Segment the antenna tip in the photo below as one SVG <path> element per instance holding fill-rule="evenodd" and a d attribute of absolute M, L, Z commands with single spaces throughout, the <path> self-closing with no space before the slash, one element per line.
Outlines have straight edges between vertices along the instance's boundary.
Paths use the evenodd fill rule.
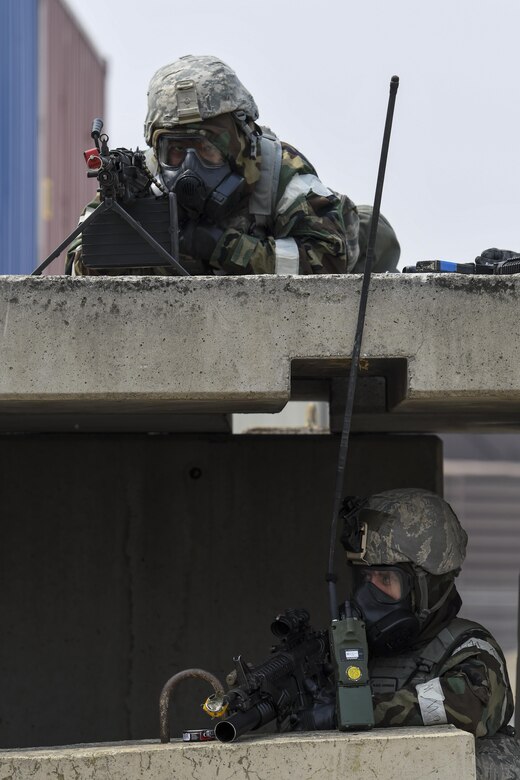
<path fill-rule="evenodd" d="M 390 86 L 390 93 L 391 95 L 395 95 L 398 89 L 399 85 L 399 77 L 395 75 L 391 77 Z"/>

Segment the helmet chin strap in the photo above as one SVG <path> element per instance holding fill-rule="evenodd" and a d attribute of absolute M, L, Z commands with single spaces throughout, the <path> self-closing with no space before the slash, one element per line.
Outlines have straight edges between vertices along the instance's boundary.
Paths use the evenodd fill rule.
<path fill-rule="evenodd" d="M 247 122 L 247 117 L 244 111 L 235 111 L 232 115 L 238 125 L 249 141 L 250 149 L 249 157 L 254 160 L 257 156 L 257 146 L 258 134 L 252 130 Z"/>
<path fill-rule="evenodd" d="M 414 572 L 419 586 L 420 598 L 420 602 L 418 616 L 420 623 L 423 624 L 430 615 L 437 611 L 444 604 L 451 592 L 455 584 L 453 580 L 452 582 L 437 602 L 432 607 L 428 608 L 429 597 L 427 580 L 428 574 L 421 568 L 414 566 Z"/>

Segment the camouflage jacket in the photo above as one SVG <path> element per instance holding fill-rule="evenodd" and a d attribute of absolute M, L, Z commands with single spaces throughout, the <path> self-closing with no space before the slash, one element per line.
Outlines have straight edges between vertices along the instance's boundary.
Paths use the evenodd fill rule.
<path fill-rule="evenodd" d="M 208 267 L 204 267 L 197 259 L 181 254 L 181 262 L 191 274 L 342 273 L 362 270 L 360 262 L 366 240 L 371 211 L 370 207 L 356 207 L 351 200 L 328 189 L 320 181 L 313 167 L 296 149 L 282 142 L 282 159 L 276 199 L 276 208 L 265 226 L 256 226 L 247 201 L 221 225 L 224 231 L 213 252 Z M 125 275 L 171 275 L 172 268 L 115 269 L 97 270 L 86 268 L 81 261 L 81 234 L 70 246 L 67 253 L 66 272 L 78 275 Z M 395 270 L 399 256 L 399 243 L 389 223 L 381 216 L 378 231 L 373 271 Z M 99 202 L 97 198 L 84 209 L 82 219 L 95 209 Z"/>
<path fill-rule="evenodd" d="M 418 685 L 412 678 L 396 691 L 389 693 L 375 693 L 374 698 L 375 723 L 376 727 L 414 726 L 450 723 L 461 729 L 472 733 L 477 737 L 492 736 L 508 723 L 513 713 L 513 699 L 504 658 L 498 643 L 487 631 L 477 624 L 473 624 L 476 628 L 471 632 L 466 632 L 444 661 L 431 669 L 428 682 Z M 414 648 L 405 654 L 411 658 L 418 659 L 422 649 Z M 370 672 L 377 674 L 378 659 L 372 659 Z"/>

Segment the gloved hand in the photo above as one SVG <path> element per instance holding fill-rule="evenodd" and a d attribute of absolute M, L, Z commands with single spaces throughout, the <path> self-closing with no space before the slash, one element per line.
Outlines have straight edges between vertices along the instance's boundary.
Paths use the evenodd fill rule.
<path fill-rule="evenodd" d="M 296 731 L 333 730 L 336 728 L 336 694 L 334 684 L 329 684 L 318 691 L 312 680 L 306 680 L 304 684 L 307 689 L 314 695 L 314 700 L 311 706 L 299 710 L 290 716 L 289 726 L 291 730 Z"/>
<path fill-rule="evenodd" d="M 188 255 L 193 258 L 208 263 L 215 248 L 224 231 L 215 225 L 209 223 L 191 220 L 180 228 L 179 235 L 179 246 L 181 254 Z"/>
<path fill-rule="evenodd" d="M 336 711 L 335 702 L 325 703 L 317 703 L 311 707 L 299 710 L 290 717 L 290 730 L 295 731 L 335 730 L 336 726 Z"/>
<path fill-rule="evenodd" d="M 476 265 L 482 267 L 492 267 L 504 262 L 512 260 L 520 260 L 520 253 L 509 250 L 503 250 L 495 248 L 491 248 L 483 251 L 475 260 Z"/>

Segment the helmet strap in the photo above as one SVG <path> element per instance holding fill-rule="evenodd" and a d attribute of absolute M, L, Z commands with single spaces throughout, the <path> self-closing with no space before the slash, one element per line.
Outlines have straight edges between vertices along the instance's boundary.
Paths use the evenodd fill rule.
<path fill-rule="evenodd" d="M 257 145 L 258 133 L 250 128 L 249 124 L 247 122 L 247 117 L 244 111 L 236 111 L 232 113 L 232 115 L 238 125 L 249 141 L 250 149 L 249 158 L 255 160 L 257 156 Z"/>
<path fill-rule="evenodd" d="M 440 607 L 444 604 L 451 592 L 455 584 L 453 580 L 449 586 L 437 602 L 432 607 L 428 608 L 428 586 L 427 582 L 428 574 L 420 568 L 414 566 L 415 575 L 418 583 L 420 595 L 420 601 L 418 617 L 421 623 L 424 623 L 429 616 L 440 609 Z"/>

